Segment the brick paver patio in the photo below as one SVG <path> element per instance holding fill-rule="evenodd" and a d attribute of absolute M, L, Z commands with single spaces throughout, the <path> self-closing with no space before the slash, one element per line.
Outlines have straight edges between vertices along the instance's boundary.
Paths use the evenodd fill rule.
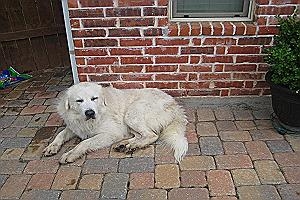
<path fill-rule="evenodd" d="M 272 127 L 269 117 L 271 111 L 270 106 L 260 109 L 250 108 L 246 106 L 237 106 L 193 107 L 187 103 L 185 105 L 189 121 L 187 135 L 189 142 L 189 153 L 180 164 L 175 163 L 172 153 L 157 142 L 148 148 L 134 152 L 131 156 L 116 152 L 108 148 L 91 153 L 72 164 L 64 165 L 59 165 L 58 160 L 63 153 L 78 143 L 78 139 L 68 142 L 57 155 L 50 157 L 42 157 L 42 150 L 61 129 L 63 122 L 55 112 L 56 99 L 62 91 L 72 84 L 70 72 L 66 71 L 49 71 L 42 74 L 36 75 L 34 79 L 4 90 L 0 90 L 0 189 L 0 199 L 80 199 L 113 199 L 158 200 L 162 199 L 195 200 L 209 199 L 216 200 L 252 199 L 257 200 L 279 199 L 294 200 L 300 199 L 300 136 L 289 135 L 285 136 L 279 135 Z"/>

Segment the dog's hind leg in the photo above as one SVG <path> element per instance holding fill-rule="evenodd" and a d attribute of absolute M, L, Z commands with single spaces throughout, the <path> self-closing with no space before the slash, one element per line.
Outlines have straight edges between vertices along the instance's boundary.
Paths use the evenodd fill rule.
<path fill-rule="evenodd" d="M 66 128 L 58 134 L 55 138 L 52 143 L 47 146 L 43 151 L 44 155 L 46 156 L 50 156 L 56 154 L 59 150 L 63 144 L 71 139 L 76 136 L 69 128 Z"/>

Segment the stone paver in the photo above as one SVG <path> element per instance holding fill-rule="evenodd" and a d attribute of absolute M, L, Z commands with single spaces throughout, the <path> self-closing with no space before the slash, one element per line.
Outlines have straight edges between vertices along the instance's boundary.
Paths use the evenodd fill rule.
<path fill-rule="evenodd" d="M 253 166 L 250 157 L 247 155 L 243 155 L 237 154 L 235 155 L 219 155 L 215 157 L 216 161 L 216 164 L 218 169 L 231 169 L 248 168 L 252 168 Z"/>
<path fill-rule="evenodd" d="M 56 175 L 51 188 L 57 190 L 64 190 L 75 189 L 76 186 L 80 175 L 81 169 L 80 167 L 72 166 L 63 166 L 62 168 L 61 166 Z"/>
<path fill-rule="evenodd" d="M 61 195 L 60 200 L 70 200 L 68 199 L 77 200 L 87 199 L 92 200 L 98 200 L 100 195 L 100 193 L 99 191 L 81 190 L 66 190 L 68 191 L 63 191 Z"/>
<path fill-rule="evenodd" d="M 28 190 L 30 191 L 25 191 L 20 199 L 25 200 L 41 199 L 48 200 L 58 200 L 61 193 L 61 191 L 51 190 Z"/>
<path fill-rule="evenodd" d="M 213 157 L 209 156 L 188 156 L 183 159 L 180 164 L 180 169 L 183 170 L 206 170 L 215 169 L 215 163 Z"/>
<path fill-rule="evenodd" d="M 253 169 L 234 169 L 236 170 L 232 170 L 232 174 L 234 182 L 236 186 L 251 185 L 259 185 L 260 183 L 259 179 L 255 170 Z"/>
<path fill-rule="evenodd" d="M 260 141 L 250 141 L 245 143 L 246 148 L 252 160 L 258 160 L 269 159 L 273 159 L 272 155 L 269 149 L 265 143 L 266 142 Z"/>
<path fill-rule="evenodd" d="M 90 160 L 86 160 L 86 161 L 83 166 L 83 171 L 82 169 L 83 174 L 87 174 L 104 173 L 108 173 L 117 172 L 119 159 L 92 159 Z"/>
<path fill-rule="evenodd" d="M 77 145 L 81 141 L 75 138 L 63 145 L 61 149 L 57 154 L 50 157 L 43 157 L 42 151 L 65 126 L 56 109 L 59 98 L 63 95 L 62 91 L 73 84 L 70 69 L 57 71 L 51 69 L 35 75 L 34 78 L 0 91 L 0 147 L 0 199 L 99 199 L 161 200 L 166 199 L 178 200 L 187 199 L 236 200 L 253 199 L 257 200 L 276 199 L 290 200 L 299 199 L 300 189 L 300 138 L 296 135 L 279 135 L 270 122 L 271 105 L 267 105 L 262 108 L 257 104 L 249 105 L 243 101 L 240 105 L 225 106 L 205 105 L 197 107 L 183 101 L 188 121 L 186 134 L 189 145 L 189 149 L 185 158 L 179 163 L 175 162 L 172 149 L 159 141 L 144 149 L 138 150 L 131 154 L 115 152 L 111 146 L 89 153 L 73 163 L 65 165 L 58 165 L 61 155 Z"/>
<path fill-rule="evenodd" d="M 262 184 L 280 184 L 285 183 L 285 181 L 284 177 L 275 161 L 259 160 L 261 161 L 255 161 L 254 164 L 255 170 L 256 170 L 260 180 Z"/>
<path fill-rule="evenodd" d="M 102 183 L 103 179 L 103 175 L 101 174 L 88 174 L 83 176 L 82 176 L 79 183 L 78 189 L 95 190 L 100 190 L 101 188 Z"/>
<path fill-rule="evenodd" d="M 204 171 L 182 171 L 181 174 L 181 186 L 184 187 L 205 187 L 207 184 L 205 173 Z"/>
<path fill-rule="evenodd" d="M 231 175 L 229 171 L 223 170 L 212 170 L 207 172 L 207 178 L 209 191 L 211 196 L 218 196 L 235 195 L 235 189 Z"/>
<path fill-rule="evenodd" d="M 200 136 L 218 136 L 218 132 L 216 127 L 214 123 L 212 122 L 201 122 L 197 124 L 197 134 Z"/>
<path fill-rule="evenodd" d="M 178 165 L 172 164 L 167 164 L 163 165 L 157 165 L 155 169 L 155 187 L 158 188 L 166 189 L 171 188 L 176 188 L 180 186 L 179 171 Z"/>
<path fill-rule="evenodd" d="M 27 184 L 30 179 L 30 175 L 24 175 L 18 174 L 20 175 L 12 175 L 7 179 L 5 184 L 4 184 L 0 190 L 0 199 L 13 199 L 20 198 Z"/>
<path fill-rule="evenodd" d="M 120 160 L 119 165 L 119 172 L 124 173 L 144 172 L 153 172 L 154 170 L 154 159 L 152 158 L 143 157 L 141 158 L 125 158 Z"/>
<path fill-rule="evenodd" d="M 130 200 L 137 200 L 141 199 L 146 200 L 154 200 L 152 199 L 162 200 L 167 199 L 167 191 L 162 189 L 144 189 L 140 190 L 130 190 L 128 193 L 127 199 Z"/>
<path fill-rule="evenodd" d="M 105 175 L 102 188 L 101 194 L 101 198 L 106 199 L 126 199 L 127 187 L 127 183 L 129 179 L 129 175 L 124 173 L 110 173 Z M 113 190 L 111 189 L 114 188 Z"/>
<path fill-rule="evenodd" d="M 270 185 L 261 185 L 257 186 L 242 186 L 237 188 L 237 192 L 240 199 L 245 200 L 267 200 L 265 199 L 279 200 L 281 199 L 275 187 Z"/>
<path fill-rule="evenodd" d="M 201 198 L 201 200 L 209 200 L 209 194 L 207 189 L 205 188 L 174 188 L 176 189 L 172 189 L 168 194 L 169 198 L 167 199 L 174 200 L 184 200 L 182 199 L 189 200 L 197 200 Z"/>
<path fill-rule="evenodd" d="M 199 141 L 200 145 L 201 153 L 204 155 L 217 155 L 224 154 L 224 153 L 221 141 L 218 137 L 200 137 Z"/>
<path fill-rule="evenodd" d="M 130 176 L 130 184 L 129 188 L 132 189 L 141 189 L 154 188 L 154 173 L 144 172 L 142 173 L 131 173 Z"/>

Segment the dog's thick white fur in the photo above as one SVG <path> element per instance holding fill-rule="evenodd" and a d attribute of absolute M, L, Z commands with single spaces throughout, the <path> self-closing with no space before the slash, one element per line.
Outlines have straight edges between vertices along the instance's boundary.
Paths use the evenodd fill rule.
<path fill-rule="evenodd" d="M 95 83 L 83 82 L 69 88 L 63 96 L 58 105 L 58 112 L 64 120 L 66 124 L 66 128 L 58 134 L 54 140 L 44 151 L 45 156 L 56 154 L 65 142 L 76 136 L 83 140 L 74 148 L 61 156 L 60 163 L 66 163 L 73 162 L 87 152 L 110 146 L 114 143 L 117 143 L 115 149 L 123 152 L 131 152 L 138 148 L 142 148 L 154 142 L 159 138 L 173 149 L 175 158 L 179 163 L 188 150 L 188 143 L 185 134 L 187 121 L 183 110 L 172 97 L 158 89 L 131 89 L 121 90 L 110 87 L 105 88 Z"/>

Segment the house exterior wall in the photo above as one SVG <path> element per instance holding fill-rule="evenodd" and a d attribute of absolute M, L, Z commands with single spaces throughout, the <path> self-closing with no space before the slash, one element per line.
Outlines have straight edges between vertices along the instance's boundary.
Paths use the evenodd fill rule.
<path fill-rule="evenodd" d="M 263 50 L 273 44 L 273 35 L 277 33 L 275 15 L 291 15 L 300 4 L 300 0 L 255 0 L 254 17 L 254 22 L 171 22 L 168 17 L 168 0 L 68 0 L 69 11 L 78 72 L 80 81 L 92 81 L 104 84 L 111 84 L 118 88 L 148 88 L 153 87 L 162 89 L 174 96 L 228 96 L 261 95 L 269 94 L 269 89 L 264 80 L 265 73 L 268 67 L 263 60 Z"/>

